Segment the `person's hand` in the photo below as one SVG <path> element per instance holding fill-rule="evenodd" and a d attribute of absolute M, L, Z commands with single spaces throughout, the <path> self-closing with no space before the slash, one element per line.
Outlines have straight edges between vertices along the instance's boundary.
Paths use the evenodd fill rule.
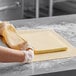
<path fill-rule="evenodd" d="M 32 50 L 27 50 L 29 51 L 24 50 L 23 51 L 25 55 L 25 59 L 23 63 L 28 63 L 32 62 L 32 61 L 34 57 L 34 51 Z"/>
<path fill-rule="evenodd" d="M 27 41 L 24 45 L 20 45 L 21 49 L 19 50 L 24 50 L 29 51 L 30 50 L 34 50 L 32 46 L 30 44 L 29 45 Z"/>
<path fill-rule="evenodd" d="M 34 49 L 28 44 L 27 43 L 26 48 L 23 48 L 25 49 L 21 51 L 23 51 L 25 55 L 25 59 L 23 63 L 28 63 L 32 62 L 32 60 L 34 57 Z"/>

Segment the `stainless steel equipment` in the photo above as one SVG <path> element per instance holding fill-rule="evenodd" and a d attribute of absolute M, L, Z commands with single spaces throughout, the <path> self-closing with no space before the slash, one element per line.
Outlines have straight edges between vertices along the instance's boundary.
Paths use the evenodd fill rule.
<path fill-rule="evenodd" d="M 24 11 L 25 13 L 24 14 L 25 18 L 36 18 L 43 17 L 52 16 L 53 10 L 53 0 L 26 0 L 25 3 L 25 7 Z"/>
<path fill-rule="evenodd" d="M 22 1 L 24 0 L 0 0 L 0 20 L 12 20 L 19 19 L 23 18 L 23 8 Z"/>

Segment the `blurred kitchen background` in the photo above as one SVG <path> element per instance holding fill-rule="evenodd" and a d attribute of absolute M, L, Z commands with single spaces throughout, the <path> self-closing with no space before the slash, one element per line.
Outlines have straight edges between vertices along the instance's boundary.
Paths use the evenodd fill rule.
<path fill-rule="evenodd" d="M 47 17 L 56 16 L 65 15 L 72 14 L 76 14 L 76 0 L 0 0 L 0 20 L 11 20 L 26 19 L 34 18 Z"/>

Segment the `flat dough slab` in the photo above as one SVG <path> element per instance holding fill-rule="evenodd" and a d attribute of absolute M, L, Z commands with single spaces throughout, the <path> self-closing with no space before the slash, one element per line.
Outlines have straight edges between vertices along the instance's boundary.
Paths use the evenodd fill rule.
<path fill-rule="evenodd" d="M 52 35 L 55 35 L 53 36 L 59 39 L 57 40 L 60 40 L 64 43 L 62 44 L 68 47 L 67 51 L 56 52 L 52 53 L 41 54 L 35 55 L 34 59 L 32 60 L 35 61 L 42 61 L 46 60 L 55 59 L 63 58 L 76 56 L 76 49 L 66 40 L 58 34 L 53 30 L 41 30 L 37 29 L 39 30 L 20 30 L 18 31 L 19 35 L 25 39 L 26 41 L 28 37 L 26 37 L 27 35 L 25 34 L 29 33 L 28 34 L 32 32 L 44 31 L 44 32 L 48 31 L 52 33 Z"/>
<path fill-rule="evenodd" d="M 30 43 L 34 49 L 35 54 L 41 54 L 55 52 L 63 51 L 67 50 L 67 47 L 65 43 L 63 42 L 61 41 L 63 40 L 61 40 L 50 31 L 52 30 L 30 30 L 26 31 L 23 31 L 18 34 L 25 40 L 29 42 L 27 43 Z"/>

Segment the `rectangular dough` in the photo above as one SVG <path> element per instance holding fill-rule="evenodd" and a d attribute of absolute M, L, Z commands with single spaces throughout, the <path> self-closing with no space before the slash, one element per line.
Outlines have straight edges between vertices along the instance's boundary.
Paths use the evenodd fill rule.
<path fill-rule="evenodd" d="M 19 35 L 25 40 L 29 42 L 27 43 L 30 43 L 34 49 L 35 54 L 41 54 L 54 52 L 65 51 L 67 50 L 67 45 L 54 34 L 53 34 L 52 30 L 42 30 L 38 29 L 36 30 L 26 30 L 18 31 Z"/>

